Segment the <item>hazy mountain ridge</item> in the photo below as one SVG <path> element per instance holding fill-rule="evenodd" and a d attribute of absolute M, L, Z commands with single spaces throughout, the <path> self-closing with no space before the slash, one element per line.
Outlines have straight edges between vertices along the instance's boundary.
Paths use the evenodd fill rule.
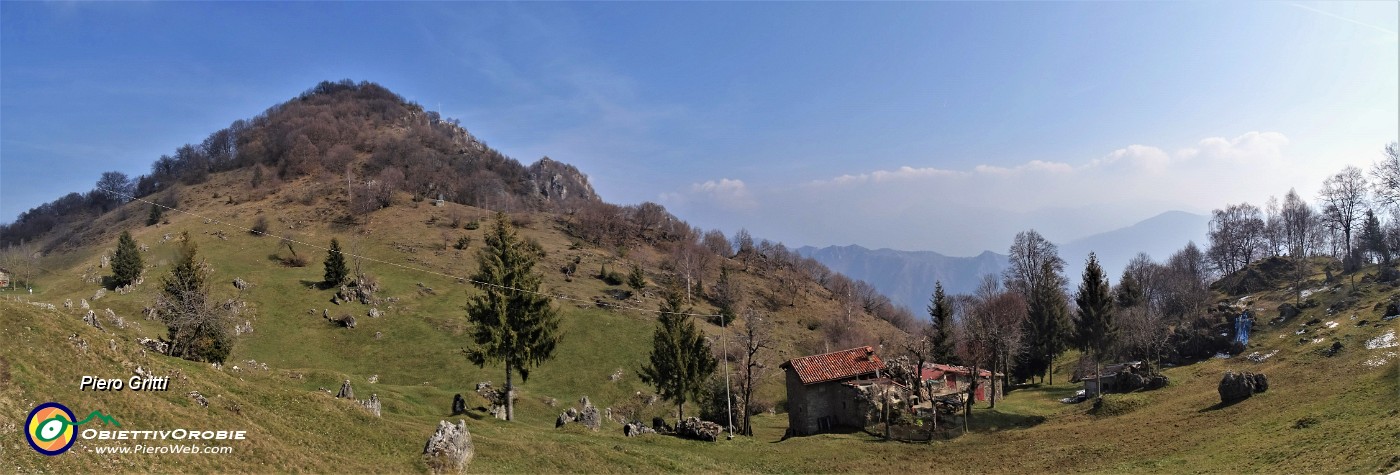
<path fill-rule="evenodd" d="M 973 257 L 952 257 L 933 251 L 904 251 L 884 248 L 873 250 L 857 245 L 819 247 L 805 246 L 795 249 L 801 256 L 813 258 L 837 272 L 869 282 L 893 300 L 921 315 L 932 293 L 935 282 L 942 282 L 946 291 L 951 294 L 970 293 L 974 291 L 981 277 L 987 274 L 999 275 L 1007 266 L 1007 256 L 990 250 Z M 1168 211 L 1126 227 L 1091 235 L 1059 245 L 1060 255 L 1066 262 L 1066 276 L 1073 292 L 1089 252 L 1096 253 L 1111 281 L 1115 282 L 1128 262 L 1140 252 L 1145 252 L 1155 260 L 1162 260 L 1191 241 L 1205 246 L 1209 217 L 1181 211 Z M 1007 247 L 1014 236 L 1006 236 Z"/>
<path fill-rule="evenodd" d="M 922 316 L 933 291 L 935 282 L 941 281 L 949 294 L 972 293 L 981 275 L 998 274 L 1007 266 L 1007 256 L 989 251 L 973 257 L 953 257 L 930 251 L 904 251 L 885 248 L 874 250 L 855 245 L 820 248 L 805 246 L 795 249 L 801 256 L 813 258 L 837 272 L 869 282 L 899 305 L 905 306 Z"/>

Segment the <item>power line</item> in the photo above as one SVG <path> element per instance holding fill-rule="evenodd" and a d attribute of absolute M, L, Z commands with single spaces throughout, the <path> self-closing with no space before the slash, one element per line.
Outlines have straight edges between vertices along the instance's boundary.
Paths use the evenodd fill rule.
<path fill-rule="evenodd" d="M 592 301 L 561 295 L 504 286 L 463 277 L 378 259 L 371 257 L 339 251 L 343 255 L 409 270 L 472 283 L 478 285 L 539 295 L 557 299 L 639 312 L 658 314 L 669 314 L 699 317 L 718 317 L 722 315 L 662 311 L 609 303 Z M 100 187 L 95 189 L 132 201 L 136 201 L 205 220 L 207 223 L 221 225 L 249 233 L 270 237 L 300 245 L 330 252 L 328 248 L 257 230 L 203 216 L 195 213 L 164 205 L 151 201 Z"/>

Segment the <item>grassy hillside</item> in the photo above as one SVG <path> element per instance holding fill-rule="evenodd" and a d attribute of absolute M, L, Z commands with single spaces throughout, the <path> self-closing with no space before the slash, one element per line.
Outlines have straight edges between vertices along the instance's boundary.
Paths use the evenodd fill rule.
<path fill-rule="evenodd" d="M 0 297 L 0 433 L 0 469 L 21 471 L 418 472 L 426 470 L 418 455 L 439 420 L 448 419 L 452 394 L 463 393 L 473 408 L 485 403 L 471 391 L 478 381 L 502 382 L 501 368 L 471 366 L 458 351 L 466 345 L 464 307 L 472 287 L 456 278 L 472 275 L 481 231 L 446 227 L 453 217 L 485 218 L 485 210 L 453 205 L 438 207 L 407 201 L 373 214 L 366 227 L 329 225 L 339 208 L 329 184 L 297 183 L 264 197 L 236 185 L 245 178 L 234 172 L 182 192 L 184 208 L 199 216 L 171 214 L 169 224 L 144 228 L 140 204 L 103 218 L 86 246 L 44 257 L 36 293 Z M 546 215 L 533 215 L 523 231 L 551 252 L 540 266 L 550 290 L 577 300 L 560 300 L 565 336 L 557 358 L 535 371 L 522 389 L 516 423 L 500 422 L 474 410 L 466 418 L 478 449 L 472 472 L 965 472 L 1389 472 L 1400 468 L 1400 348 L 1367 349 L 1366 342 L 1400 329 L 1400 320 L 1380 322 L 1383 305 L 1399 293 L 1362 275 L 1359 288 L 1317 283 L 1314 307 L 1274 328 L 1261 323 L 1247 353 L 1272 354 L 1260 363 L 1239 356 L 1165 370 L 1173 384 L 1160 391 L 1109 396 L 1103 414 L 1057 401 L 1077 389 L 1069 384 L 1012 391 L 995 409 L 977 406 L 972 434 L 930 444 L 887 443 L 860 431 L 781 440 L 787 422 L 784 413 L 759 417 L 755 437 L 709 444 L 664 437 L 624 438 L 618 423 L 606 421 L 601 432 L 553 427 L 555 415 L 587 394 L 599 407 L 620 409 L 648 390 L 635 376 L 650 346 L 654 317 L 647 312 L 599 309 L 592 302 L 599 299 L 640 308 L 656 308 L 653 295 L 614 301 L 606 284 L 589 276 L 602 264 L 621 271 L 633 261 L 642 264 L 653 281 L 660 275 L 660 254 L 652 248 L 602 249 L 572 242 Z M 161 323 L 140 317 L 174 255 L 176 235 L 188 230 L 215 271 L 216 293 L 250 302 L 242 317 L 255 331 L 240 338 L 227 364 L 219 368 L 143 352 L 134 340 L 164 335 Z M 45 401 L 60 401 L 81 414 L 100 409 L 133 430 L 175 428 L 248 430 L 248 440 L 231 443 L 234 455 L 102 455 L 91 452 L 100 442 L 79 440 L 70 453 L 48 458 L 27 448 L 21 426 L 29 409 Z M 318 288 L 324 251 L 304 244 L 296 252 L 311 258 L 308 267 L 288 268 L 275 259 L 289 252 L 273 238 L 253 236 L 217 222 L 249 227 L 257 217 L 267 217 L 272 232 L 322 247 L 336 236 L 348 250 L 374 258 L 361 263 L 381 283 L 381 295 L 397 299 L 373 319 L 364 304 L 331 304 L 332 291 Z M 109 294 L 91 303 L 101 316 L 108 307 L 127 322 L 124 329 L 103 317 L 104 331 L 83 324 L 80 309 L 64 309 L 63 300 L 90 299 L 98 286 L 81 279 L 112 247 L 120 229 L 130 229 L 146 250 L 147 282 L 130 295 Z M 802 288 L 796 305 L 775 310 L 779 341 L 772 364 L 809 350 L 840 311 L 815 284 Z M 79 392 L 83 374 L 125 379 L 137 369 L 173 376 L 169 392 Z M 1261 371 L 1270 377 L 1270 391 L 1236 404 L 1219 408 L 1216 385 L 1225 370 Z M 1254 308 L 1264 323 L 1290 293 L 1278 289 L 1228 300 Z M 348 378 L 360 399 L 376 393 L 384 405 L 381 418 L 331 395 Z M 338 328 L 321 318 L 321 309 L 357 316 L 357 329 Z M 474 238 L 470 250 L 443 249 L 443 233 Z M 757 292 L 778 292 L 760 274 L 736 273 Z M 773 401 L 781 401 L 780 374 L 774 369 L 764 390 Z M 663 401 L 640 411 L 646 420 L 673 410 Z M 578 257 L 579 273 L 569 282 L 558 269 Z M 892 331 L 883 321 L 862 317 L 875 334 Z M 1334 340 L 1345 345 L 1337 356 L 1322 355 Z M 236 277 L 254 284 L 240 294 L 231 283 Z M 186 395 L 192 390 L 209 398 L 206 408 Z M 704 322 L 704 330 L 715 336 L 721 329 Z M 54 311 L 21 300 L 55 304 Z M 622 380 L 608 380 L 620 368 Z"/>

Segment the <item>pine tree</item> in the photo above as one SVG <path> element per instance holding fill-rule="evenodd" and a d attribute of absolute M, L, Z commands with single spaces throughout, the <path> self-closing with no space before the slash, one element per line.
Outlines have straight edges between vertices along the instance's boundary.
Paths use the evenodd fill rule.
<path fill-rule="evenodd" d="M 1090 253 L 1076 299 L 1079 317 L 1076 340 L 1077 346 L 1096 362 L 1096 376 L 1100 377 L 1102 360 L 1111 348 L 1116 334 L 1116 328 L 1112 310 L 1113 302 L 1108 281 L 1094 253 Z M 1101 396 L 1102 388 L 1100 379 L 1099 393 Z"/>
<path fill-rule="evenodd" d="M 1392 253 L 1387 241 L 1385 234 L 1381 228 L 1380 223 L 1372 210 L 1367 210 L 1365 219 L 1363 225 L 1361 238 L 1363 247 L 1367 250 L 1378 263 L 1387 264 L 1390 262 Z"/>
<path fill-rule="evenodd" d="M 148 226 L 152 226 L 160 223 L 162 216 L 162 212 L 161 208 L 157 205 L 153 203 L 151 206 L 150 210 L 146 224 Z"/>
<path fill-rule="evenodd" d="M 1028 317 L 1026 321 L 1033 338 L 1028 346 L 1026 357 L 1026 364 L 1029 374 L 1039 374 L 1043 380 L 1048 374 L 1053 385 L 1053 360 L 1068 348 L 1067 338 L 1072 331 L 1066 297 L 1060 285 L 1039 285 L 1034 291 L 1032 297 L 1028 303 Z M 1058 282 L 1059 278 L 1055 265 L 1049 261 L 1042 264 L 1040 278 L 1045 282 Z"/>
<path fill-rule="evenodd" d="M 338 286 L 346 281 L 349 275 L 349 270 L 340 246 L 337 239 L 333 238 L 331 241 L 327 257 L 324 263 L 324 286 L 330 288 Z"/>
<path fill-rule="evenodd" d="M 119 238 L 118 244 L 111 261 L 111 265 L 113 273 L 112 282 L 113 287 L 122 287 L 133 283 L 140 278 L 143 268 L 143 263 L 136 243 L 128 231 L 123 231 Z"/>
<path fill-rule="evenodd" d="M 523 382 L 527 381 L 531 370 L 552 358 L 560 339 L 558 311 L 552 307 L 550 298 L 539 291 L 542 277 L 532 269 L 544 252 L 534 242 L 520 239 L 503 213 L 497 213 L 491 229 L 486 233 L 483 247 L 478 250 L 479 271 L 471 280 L 482 293 L 472 298 L 467 307 L 469 321 L 473 324 L 473 346 L 465 352 L 468 360 L 482 368 L 487 364 L 504 363 L 506 374 L 504 391 L 506 403 L 506 420 L 513 420 L 513 374 L 518 371 Z"/>
<path fill-rule="evenodd" d="M 934 362 L 945 364 L 953 364 L 957 363 L 955 354 L 952 315 L 951 305 L 939 280 L 935 285 L 935 290 L 927 310 L 930 316 L 933 329 L 933 335 L 931 335 L 931 356 Z"/>
<path fill-rule="evenodd" d="M 1128 269 L 1125 269 L 1116 292 L 1116 305 L 1120 308 L 1129 308 L 1134 307 L 1141 303 L 1145 300 L 1142 287 L 1133 275 Z"/>
<path fill-rule="evenodd" d="M 634 263 L 628 276 L 628 285 L 635 291 L 640 292 L 646 285 L 645 275 L 641 267 Z"/>
<path fill-rule="evenodd" d="M 683 419 L 683 407 L 686 401 L 698 399 L 704 383 L 716 370 L 718 363 L 712 355 L 710 346 L 689 316 L 680 311 L 682 295 L 675 289 L 671 289 L 660 307 L 661 311 L 648 364 L 641 369 L 640 376 L 643 382 L 653 385 L 660 396 L 677 404 L 678 422 Z"/>
<path fill-rule="evenodd" d="M 209 268 L 201 261 L 197 261 L 197 246 L 185 231 L 177 262 L 163 282 L 163 291 L 157 298 L 157 313 L 168 327 L 169 355 L 194 361 L 223 362 L 231 351 L 233 344 L 231 317 L 223 307 L 210 301 Z"/>

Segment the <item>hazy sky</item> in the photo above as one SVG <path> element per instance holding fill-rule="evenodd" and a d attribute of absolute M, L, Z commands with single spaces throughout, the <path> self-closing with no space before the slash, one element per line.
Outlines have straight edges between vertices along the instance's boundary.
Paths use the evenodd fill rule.
<path fill-rule="evenodd" d="M 1294 186 L 1311 199 L 1324 177 L 1351 163 L 1368 168 L 1400 128 L 1396 2 L 848 3 L 73 3 L 0 2 L 0 222 L 68 192 L 90 190 L 103 170 L 143 175 L 156 157 L 302 92 L 322 80 L 371 80 L 460 122 L 486 143 L 527 164 L 544 155 L 579 166 L 606 200 L 620 203 L 659 202 L 695 225 L 750 232 L 796 245 L 860 244 L 970 255 L 988 249 L 1004 252 L 1014 231 L 1034 226 L 1056 241 L 1127 225 L 1173 208 L 1200 213 L 1235 201 L 1261 202 Z"/>

